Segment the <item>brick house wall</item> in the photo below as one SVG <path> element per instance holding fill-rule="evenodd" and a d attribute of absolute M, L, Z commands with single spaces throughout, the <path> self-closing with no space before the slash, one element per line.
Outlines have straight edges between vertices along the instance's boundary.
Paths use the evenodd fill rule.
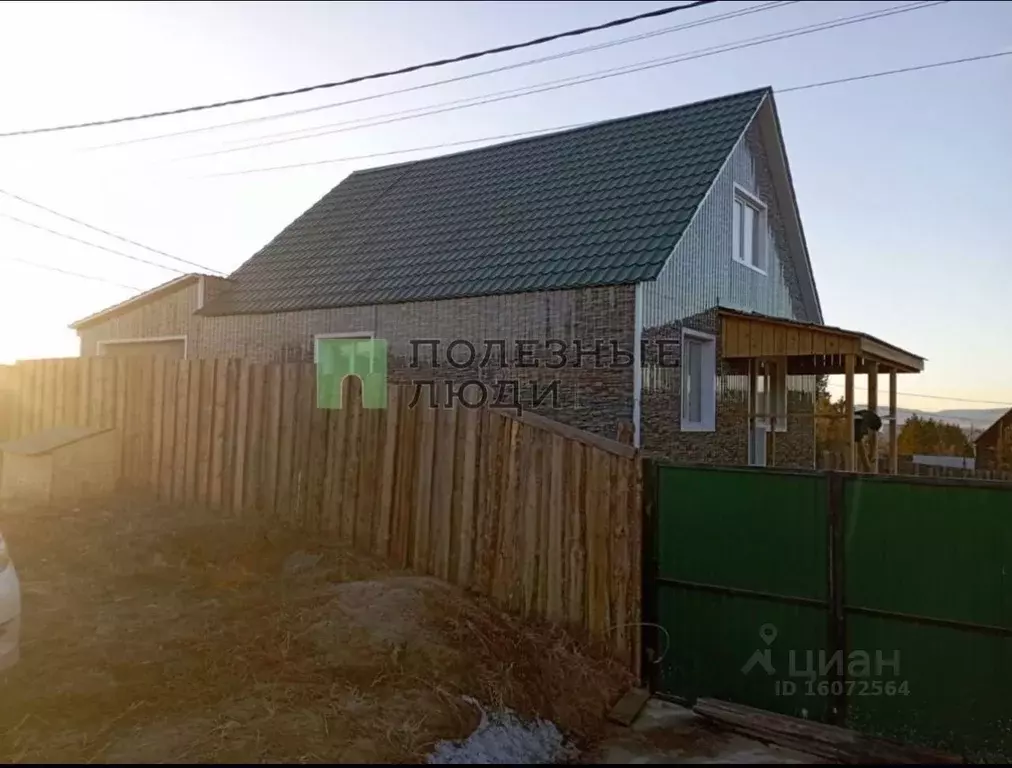
<path fill-rule="evenodd" d="M 441 395 L 450 381 L 457 390 L 464 381 L 479 380 L 489 398 L 509 404 L 515 389 L 520 404 L 532 409 L 536 390 L 543 395 L 553 384 L 557 396 L 545 397 L 536 410 L 558 421 L 614 438 L 621 424 L 631 424 L 633 409 L 633 371 L 631 365 L 620 367 L 612 364 L 611 343 L 631 355 L 634 344 L 634 286 L 621 286 L 292 312 L 257 315 L 196 316 L 197 288 L 195 284 L 79 330 L 82 356 L 98 354 L 98 341 L 145 336 L 187 335 L 188 358 L 238 357 L 254 362 L 313 361 L 315 334 L 361 333 L 388 341 L 388 370 L 394 378 L 436 383 Z M 455 340 L 469 341 L 476 351 L 475 363 L 462 369 L 450 366 L 445 352 Z M 545 345 L 553 338 L 566 342 L 569 364 L 561 368 L 547 368 L 544 363 L 557 361 Z M 538 367 L 517 367 L 516 341 L 534 342 L 525 348 L 534 354 L 520 358 L 521 363 L 538 360 Z M 579 367 L 572 366 L 576 342 L 585 350 L 602 349 L 599 360 L 585 354 Z M 507 359 L 503 360 L 499 344 L 490 346 L 494 353 L 485 366 L 478 365 L 485 356 L 486 340 L 503 341 Z M 415 353 L 411 341 L 438 341 L 436 367 L 432 366 L 429 344 L 419 344 Z M 462 363 L 467 354 L 465 345 L 454 348 L 454 359 Z M 468 390 L 469 401 L 474 402 L 478 388 Z M 428 402 L 428 385 L 421 394 Z"/>

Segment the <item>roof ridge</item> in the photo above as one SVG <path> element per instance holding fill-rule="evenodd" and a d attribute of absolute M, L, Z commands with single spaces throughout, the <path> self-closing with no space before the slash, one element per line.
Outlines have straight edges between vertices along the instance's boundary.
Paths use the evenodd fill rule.
<path fill-rule="evenodd" d="M 739 98 L 755 94 L 773 94 L 773 86 L 762 86 L 753 89 L 702 99 L 696 101 L 628 115 L 602 119 L 573 127 L 540 133 L 535 135 L 489 144 L 483 146 L 419 159 L 357 169 L 351 172 L 346 178 L 353 176 L 360 176 L 375 172 L 384 171 L 399 167 L 419 165 L 424 163 L 486 151 L 497 148 L 541 140 L 592 129 L 607 125 L 704 105 L 710 103 Z"/>

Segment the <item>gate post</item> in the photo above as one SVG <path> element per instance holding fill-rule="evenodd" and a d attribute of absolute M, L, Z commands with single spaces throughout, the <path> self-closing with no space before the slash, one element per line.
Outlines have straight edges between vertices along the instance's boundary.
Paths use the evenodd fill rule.
<path fill-rule="evenodd" d="M 847 653 L 847 638 L 844 585 L 844 488 L 845 476 L 832 471 L 826 473 L 827 492 L 828 538 L 827 578 L 828 594 L 828 630 L 827 647 L 833 660 L 840 654 L 840 667 L 833 666 L 832 678 L 829 682 L 830 691 L 829 706 L 830 721 L 835 725 L 844 726 L 846 721 Z"/>
<path fill-rule="evenodd" d="M 642 652 L 640 656 L 640 683 L 652 692 L 656 690 L 657 666 L 656 662 L 659 651 L 658 611 L 657 600 L 658 547 L 659 507 L 658 501 L 657 462 L 647 458 L 641 458 L 642 493 L 641 580 Z"/>

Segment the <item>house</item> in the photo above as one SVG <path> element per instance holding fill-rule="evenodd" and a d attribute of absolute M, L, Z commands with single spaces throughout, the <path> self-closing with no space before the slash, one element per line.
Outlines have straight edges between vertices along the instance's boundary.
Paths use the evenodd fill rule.
<path fill-rule="evenodd" d="M 146 344 L 172 344 L 173 354 L 191 357 L 240 357 L 255 361 L 313 360 L 318 340 L 336 337 L 386 340 L 390 376 L 412 379 L 474 402 L 521 403 L 567 423 L 611 437 L 629 429 L 644 450 L 684 461 L 810 467 L 814 465 L 814 394 L 817 375 L 920 371 L 924 360 L 864 334 L 825 327 L 772 92 L 762 89 L 454 154 L 352 173 L 225 280 L 191 275 L 76 323 L 83 355 L 130 353 Z"/>
<path fill-rule="evenodd" d="M 1012 468 L 1012 409 L 1000 417 L 975 440 L 976 469 L 984 470 L 999 470 Z"/>

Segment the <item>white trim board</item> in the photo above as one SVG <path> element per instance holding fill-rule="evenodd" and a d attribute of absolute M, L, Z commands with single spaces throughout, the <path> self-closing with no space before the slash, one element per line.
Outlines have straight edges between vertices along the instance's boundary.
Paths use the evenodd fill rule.
<path fill-rule="evenodd" d="M 172 335 L 153 337 L 119 338 L 100 340 L 96 342 L 96 352 L 100 357 L 102 348 L 106 345 L 128 344 L 151 343 L 178 341 L 182 340 L 184 343 L 184 354 L 183 359 L 189 359 L 188 354 L 189 350 L 188 335 L 183 334 L 181 335 Z"/>
<path fill-rule="evenodd" d="M 318 354 L 318 340 L 349 338 L 362 338 L 375 339 L 375 331 L 352 331 L 350 332 L 332 332 L 313 334 L 313 358 L 314 364 L 317 360 Z"/>

